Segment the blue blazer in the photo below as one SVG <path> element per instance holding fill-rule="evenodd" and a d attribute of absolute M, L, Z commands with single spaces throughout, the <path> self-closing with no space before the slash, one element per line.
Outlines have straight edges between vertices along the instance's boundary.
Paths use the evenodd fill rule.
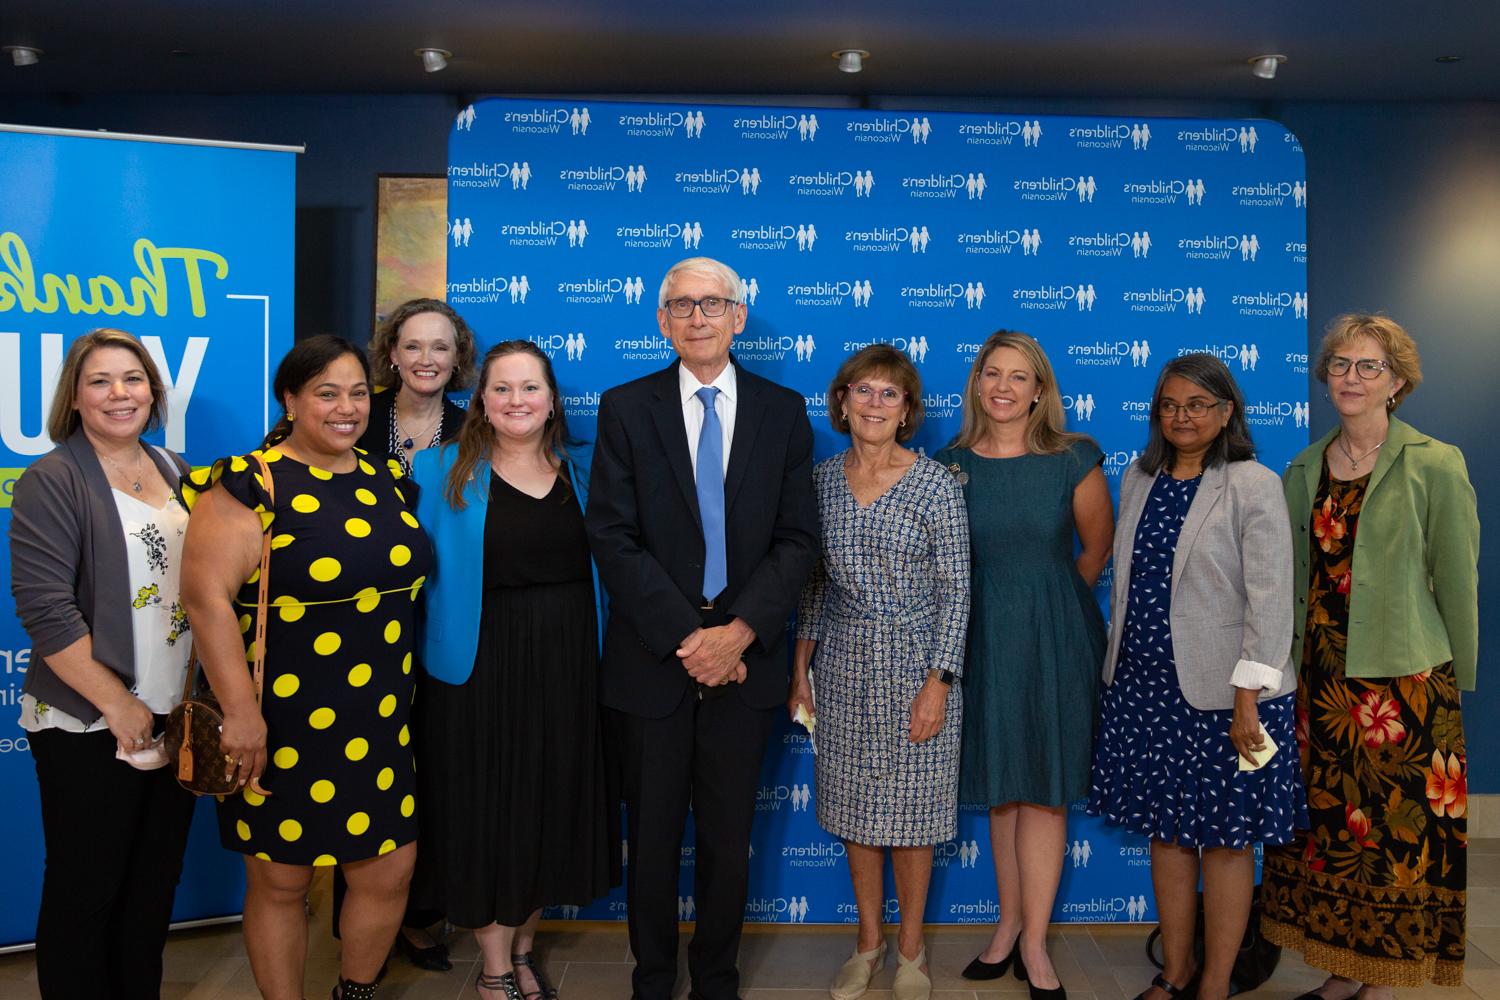
<path fill-rule="evenodd" d="M 423 450 L 414 455 L 412 478 L 419 488 L 416 515 L 431 540 L 436 562 L 424 586 L 426 612 L 419 626 L 417 646 L 422 666 L 430 677 L 456 686 L 466 682 L 472 671 L 477 650 L 484 578 L 485 530 L 489 494 L 487 477 L 477 473 L 490 470 L 487 462 L 478 467 L 466 490 L 467 507 L 457 512 L 448 505 L 444 493 L 447 476 L 457 455 L 456 442 Z M 581 510 L 586 508 L 589 482 L 589 452 L 585 449 L 566 463 Z M 597 622 L 601 641 L 607 610 L 597 568 L 593 567 Z"/>

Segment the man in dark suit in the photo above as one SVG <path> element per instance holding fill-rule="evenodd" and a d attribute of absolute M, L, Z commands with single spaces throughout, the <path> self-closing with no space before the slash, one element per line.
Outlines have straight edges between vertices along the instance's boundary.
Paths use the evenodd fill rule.
<path fill-rule="evenodd" d="M 678 932 L 677 890 L 681 842 L 690 802 L 696 825 L 695 901 L 698 927 L 688 950 L 693 1000 L 735 1000 L 739 986 L 737 958 L 745 905 L 749 846 L 759 772 L 767 738 L 787 693 L 786 622 L 817 554 L 817 508 L 811 485 L 812 435 L 801 395 L 746 371 L 730 355 L 731 342 L 747 323 L 739 276 L 721 262 L 699 257 L 674 264 L 660 287 L 658 323 L 680 358 L 667 369 L 607 391 L 601 401 L 586 522 L 590 543 L 611 602 L 601 669 L 601 687 L 623 773 L 629 852 L 627 891 L 635 1000 L 670 1000 L 675 985 Z"/>

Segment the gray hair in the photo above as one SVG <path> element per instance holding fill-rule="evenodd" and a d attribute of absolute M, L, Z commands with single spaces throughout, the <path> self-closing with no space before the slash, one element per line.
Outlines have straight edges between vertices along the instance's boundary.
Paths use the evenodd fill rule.
<path fill-rule="evenodd" d="M 739 275 L 727 265 L 712 258 L 699 256 L 685 259 L 678 262 L 669 269 L 660 286 L 658 297 L 658 307 L 665 307 L 669 289 L 674 279 L 680 274 L 690 274 L 710 279 L 718 282 L 727 290 L 729 299 L 737 304 L 743 301 L 743 285 Z"/>

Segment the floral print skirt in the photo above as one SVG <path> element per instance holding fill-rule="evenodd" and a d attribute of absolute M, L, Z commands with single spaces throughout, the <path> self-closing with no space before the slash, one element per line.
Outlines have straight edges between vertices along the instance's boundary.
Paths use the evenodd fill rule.
<path fill-rule="evenodd" d="M 1265 935 L 1271 942 L 1300 950 L 1309 964 L 1364 983 L 1394 986 L 1461 985 L 1465 953 L 1466 885 L 1466 759 L 1458 686 L 1450 663 L 1401 678 L 1350 678 L 1345 673 L 1351 564 L 1358 514 L 1367 480 L 1330 481 L 1325 471 L 1312 516 L 1312 567 L 1305 638 L 1297 700 L 1297 727 L 1311 823 L 1290 846 L 1265 850 L 1262 890 Z"/>

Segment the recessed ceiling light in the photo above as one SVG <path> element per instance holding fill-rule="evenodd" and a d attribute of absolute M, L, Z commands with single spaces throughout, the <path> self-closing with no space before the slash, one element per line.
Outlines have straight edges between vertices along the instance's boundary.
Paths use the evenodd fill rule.
<path fill-rule="evenodd" d="M 859 49 L 844 49 L 833 51 L 832 56 L 838 60 L 838 67 L 840 71 L 851 74 L 861 72 L 863 67 L 863 60 L 869 58 L 870 54 L 868 51 Z"/>
<path fill-rule="evenodd" d="M 1436 56 L 1435 61 L 1442 64 L 1452 64 L 1462 61 L 1463 56 L 1452 54 Z"/>
<path fill-rule="evenodd" d="M 1273 54 L 1253 57 L 1248 60 L 1252 68 L 1252 74 L 1259 78 L 1269 80 L 1275 77 L 1280 64 L 1289 61 L 1285 55 Z"/>
<path fill-rule="evenodd" d="M 416 49 L 415 53 L 421 60 L 424 70 L 429 73 L 434 73 L 445 69 L 452 55 L 451 51 L 435 48 L 426 47 Z"/>
<path fill-rule="evenodd" d="M 16 45 L 18 46 L 4 46 L 0 51 L 10 52 L 14 67 L 21 67 L 35 65 L 39 62 L 39 58 L 43 54 L 43 50 L 33 47 Z"/>

